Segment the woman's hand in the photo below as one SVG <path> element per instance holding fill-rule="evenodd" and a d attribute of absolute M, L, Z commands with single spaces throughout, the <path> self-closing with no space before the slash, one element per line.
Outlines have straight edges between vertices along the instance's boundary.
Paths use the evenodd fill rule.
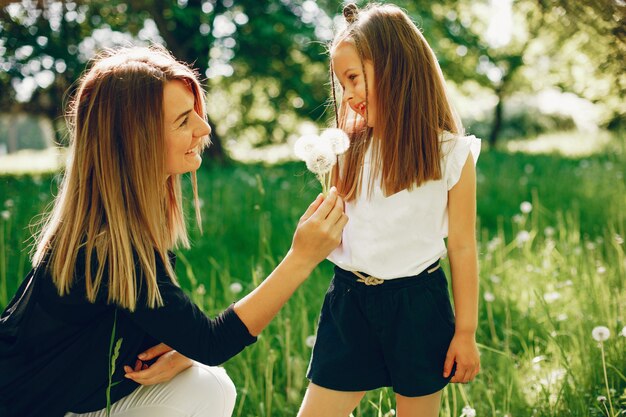
<path fill-rule="evenodd" d="M 455 333 L 450 345 L 445 359 L 443 376 L 447 378 L 450 374 L 455 363 L 456 367 L 455 373 L 449 382 L 456 383 L 466 383 L 472 381 L 478 373 L 480 369 L 480 361 L 479 354 L 475 339 L 474 333 Z"/>
<path fill-rule="evenodd" d="M 325 199 L 321 194 L 311 204 L 300 219 L 294 236 L 291 251 L 295 255 L 308 258 L 312 263 L 313 267 L 326 258 L 341 242 L 342 233 L 343 229 L 347 223 L 348 218 L 344 213 L 344 204 L 342 199 L 337 194 L 336 187 L 332 187 Z"/>
<path fill-rule="evenodd" d="M 130 379 L 142 385 L 152 385 L 170 380 L 176 375 L 190 367 L 193 363 L 193 361 L 174 350 L 166 344 L 161 343 L 147 350 L 139 355 L 134 368 L 124 365 L 125 377 Z M 144 362 L 155 358 L 159 358 L 153 364 L 148 365 Z"/>

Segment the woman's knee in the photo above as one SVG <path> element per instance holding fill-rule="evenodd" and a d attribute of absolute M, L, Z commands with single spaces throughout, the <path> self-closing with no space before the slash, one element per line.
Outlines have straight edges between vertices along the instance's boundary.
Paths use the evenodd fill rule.
<path fill-rule="evenodd" d="M 198 414 L 213 417 L 230 417 L 234 409 L 236 398 L 236 389 L 234 384 L 223 367 L 211 367 L 200 364 L 195 364 L 185 372 L 191 371 L 193 377 L 190 389 L 194 392 L 195 397 L 202 400 L 200 407 L 206 410 L 206 414 Z"/>

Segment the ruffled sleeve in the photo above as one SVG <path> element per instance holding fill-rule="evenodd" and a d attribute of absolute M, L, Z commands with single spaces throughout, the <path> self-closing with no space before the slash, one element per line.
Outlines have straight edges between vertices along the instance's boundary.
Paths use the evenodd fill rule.
<path fill-rule="evenodd" d="M 462 169 L 466 161 L 469 154 L 471 154 L 475 165 L 480 154 L 481 144 L 481 140 L 472 135 L 466 136 L 456 136 L 447 132 L 443 136 L 443 144 L 445 167 L 444 177 L 449 191 L 460 179 Z"/>

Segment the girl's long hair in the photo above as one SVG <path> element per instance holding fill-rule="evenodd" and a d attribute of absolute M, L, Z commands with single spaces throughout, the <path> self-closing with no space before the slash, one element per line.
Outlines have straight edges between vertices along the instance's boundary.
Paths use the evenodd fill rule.
<path fill-rule="evenodd" d="M 343 10 L 349 25 L 336 36 L 329 48 L 331 54 L 343 42 L 351 43 L 356 48 L 362 63 L 362 70 L 365 75 L 364 60 L 373 63 L 374 75 L 373 85 L 376 91 L 375 122 L 373 128 L 369 128 L 364 120 L 337 96 L 334 75 L 331 67 L 331 84 L 338 126 L 346 130 L 351 137 L 351 146 L 336 169 L 336 186 L 348 202 L 359 196 L 362 180 L 362 168 L 365 154 L 372 141 L 372 172 L 380 175 L 380 185 L 385 195 L 389 196 L 402 190 L 417 187 L 429 180 L 437 180 L 442 178 L 440 136 L 443 131 L 459 134 L 462 130 L 462 126 L 447 96 L 443 76 L 434 53 L 421 33 L 405 12 L 393 5 L 370 4 L 360 12 L 351 3 Z M 368 191 L 372 191 L 377 174 L 369 177 Z"/>
<path fill-rule="evenodd" d="M 149 48 L 131 47 L 106 51 L 94 59 L 89 70 L 83 75 L 68 108 L 67 119 L 70 132 L 70 155 L 62 183 L 52 211 L 44 221 L 44 225 L 37 237 L 33 264 L 39 264 L 44 258 L 60 295 L 68 294 L 75 278 L 79 250 L 84 250 L 86 294 L 89 301 L 94 302 L 102 285 L 108 288 L 108 301 L 134 311 L 140 286 L 145 286 L 147 305 L 152 308 L 163 304 L 157 285 L 156 263 L 158 255 L 172 281 L 177 282 L 168 258 L 167 251 L 179 245 L 189 246 L 182 206 L 180 176 L 166 174 L 163 105 L 164 84 L 173 80 L 184 81 L 195 97 L 195 112 L 205 118 L 204 95 L 195 72 L 175 59 L 163 47 L 155 46 Z M 196 208 L 196 220 L 200 223 L 196 176 L 193 172 L 191 176 Z"/>

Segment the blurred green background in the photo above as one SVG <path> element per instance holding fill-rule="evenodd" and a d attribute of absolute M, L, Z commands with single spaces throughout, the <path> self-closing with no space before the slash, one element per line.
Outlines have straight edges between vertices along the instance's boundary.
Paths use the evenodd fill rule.
<path fill-rule="evenodd" d="M 626 229 L 626 147 L 624 116 L 626 33 L 624 1 L 509 0 L 445 1 L 396 1 L 411 15 L 438 56 L 451 96 L 469 132 L 483 139 L 483 149 L 477 167 L 481 296 L 478 338 L 483 372 L 468 386 L 449 386 L 444 392 L 441 416 L 461 416 L 464 405 L 474 408 L 480 416 L 618 416 L 626 407 L 626 262 L 624 240 Z M 199 178 L 204 234 L 192 229 L 193 248 L 179 252 L 178 276 L 184 288 L 210 314 L 215 314 L 258 284 L 280 260 L 288 248 L 297 218 L 319 191 L 319 185 L 301 162 L 293 162 L 292 143 L 303 131 L 326 126 L 330 119 L 327 43 L 341 23 L 342 1 L 167 0 L 89 2 L 25 1 L 0 3 L 0 308 L 6 305 L 29 266 L 29 245 L 40 214 L 48 210 L 61 180 L 67 139 L 63 116 L 65 101 L 91 57 L 101 48 L 127 44 L 164 43 L 179 59 L 195 64 L 205 81 L 214 145 L 208 151 Z M 305 374 L 319 310 L 331 275 L 331 265 L 327 261 L 318 268 L 252 348 L 224 364 L 239 390 L 235 416 L 295 416 L 306 386 Z M 393 416 L 393 393 L 385 389 L 369 393 L 354 416 Z M 600 344 L 590 334 L 596 326 L 608 326 L 612 335 Z"/>

